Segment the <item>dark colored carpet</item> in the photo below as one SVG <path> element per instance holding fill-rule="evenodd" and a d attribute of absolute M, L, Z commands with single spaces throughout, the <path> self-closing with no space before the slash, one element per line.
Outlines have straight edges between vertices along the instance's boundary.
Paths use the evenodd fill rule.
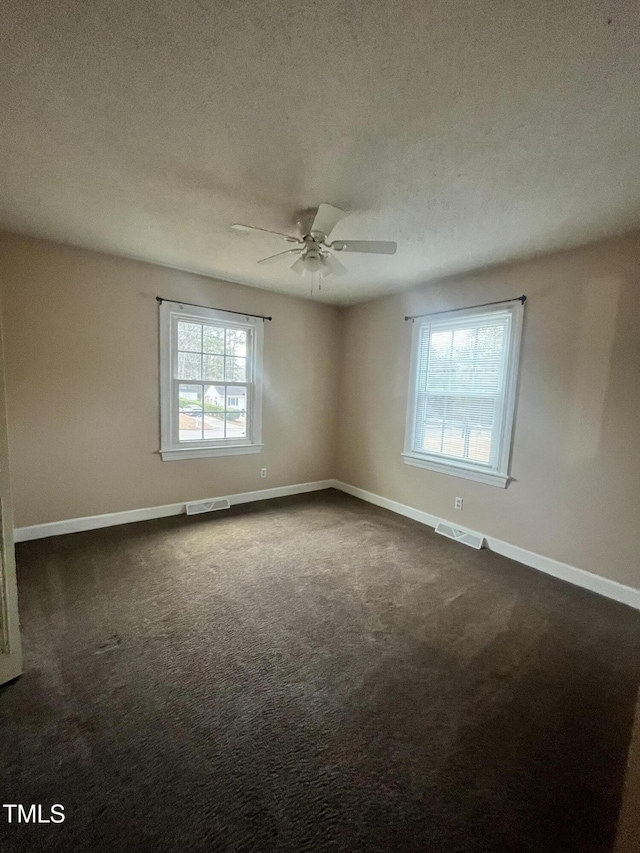
<path fill-rule="evenodd" d="M 634 705 L 640 660 L 640 613 L 555 580 L 486 551 L 477 552 L 438 536 L 423 526 L 333 491 L 241 507 L 211 516 L 173 518 L 26 543 L 17 548 L 26 664 L 24 677 L 0 691 L 1 802 L 64 804 L 67 820 L 61 825 L 7 825 L 5 810 L 0 815 L 0 850 L 7 851 L 257 851 L 398 851 L 592 853 L 611 851 Z"/>

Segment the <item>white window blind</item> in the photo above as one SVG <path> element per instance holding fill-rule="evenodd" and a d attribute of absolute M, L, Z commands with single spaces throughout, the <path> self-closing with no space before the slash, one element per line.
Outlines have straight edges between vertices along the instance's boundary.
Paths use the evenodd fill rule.
<path fill-rule="evenodd" d="M 463 469 L 486 473 L 489 481 L 492 475 L 505 480 L 512 421 L 515 384 L 516 339 L 519 335 L 519 322 L 514 332 L 514 313 L 519 308 L 511 305 L 494 310 L 454 312 L 418 323 L 414 340 L 413 369 L 413 395 L 405 455 L 427 462 L 431 460 L 440 464 L 435 470 L 444 470 L 443 466 L 450 465 L 453 473 Z"/>

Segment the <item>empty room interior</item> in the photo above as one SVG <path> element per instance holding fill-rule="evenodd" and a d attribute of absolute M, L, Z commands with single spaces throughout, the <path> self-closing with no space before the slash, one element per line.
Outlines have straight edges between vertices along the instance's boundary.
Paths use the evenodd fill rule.
<path fill-rule="evenodd" d="M 0 848 L 8 853 L 158 851 L 409 853 L 631 853 L 640 851 L 640 555 L 640 6 L 631 0 L 517 3 L 513 0 L 254 2 L 203 0 L 5 0 L 0 40 L 0 298 L 2 335 L 0 421 Z"/>

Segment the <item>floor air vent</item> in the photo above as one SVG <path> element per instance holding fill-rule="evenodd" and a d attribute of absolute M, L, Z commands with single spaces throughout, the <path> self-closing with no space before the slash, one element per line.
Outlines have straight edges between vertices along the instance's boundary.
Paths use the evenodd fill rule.
<path fill-rule="evenodd" d="M 230 508 L 230 504 L 228 499 L 225 498 L 221 499 L 216 499 L 197 501 L 186 504 L 186 513 L 189 515 L 197 514 Z"/>
<path fill-rule="evenodd" d="M 480 549 L 483 547 L 484 539 L 482 535 L 455 527 L 449 523 L 439 522 L 436 527 L 436 532 L 447 537 L 460 542 L 476 549 Z"/>

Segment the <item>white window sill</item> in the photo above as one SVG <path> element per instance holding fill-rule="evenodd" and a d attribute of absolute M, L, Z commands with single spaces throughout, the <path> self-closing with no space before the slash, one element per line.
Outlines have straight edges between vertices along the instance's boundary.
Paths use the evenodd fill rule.
<path fill-rule="evenodd" d="M 231 445 L 211 447 L 202 447 L 161 450 L 160 453 L 163 461 L 179 460 L 210 457 L 229 456 L 249 454 L 256 454 L 262 452 L 264 444 L 246 444 L 242 445 Z"/>
<path fill-rule="evenodd" d="M 436 460 L 408 453 L 403 453 L 404 462 L 409 465 L 472 480 L 502 488 L 506 488 L 509 481 L 509 476 L 494 472 L 481 470 L 449 462 Z"/>

